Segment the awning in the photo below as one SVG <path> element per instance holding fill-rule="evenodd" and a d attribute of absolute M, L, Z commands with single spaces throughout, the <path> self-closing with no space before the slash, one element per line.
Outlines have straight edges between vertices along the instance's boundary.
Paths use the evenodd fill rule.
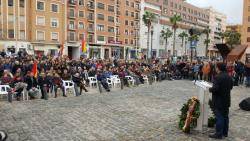
<path fill-rule="evenodd" d="M 247 47 L 247 45 L 236 45 L 238 46 L 234 46 L 234 47 L 230 52 L 227 57 L 227 61 L 229 61 L 233 62 L 241 58 L 241 57 L 244 53 Z"/>

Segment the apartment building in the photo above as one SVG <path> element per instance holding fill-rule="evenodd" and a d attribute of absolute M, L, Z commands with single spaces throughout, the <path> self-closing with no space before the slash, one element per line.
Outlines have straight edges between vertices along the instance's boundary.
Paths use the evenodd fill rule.
<path fill-rule="evenodd" d="M 248 0 L 244 0 L 243 9 L 243 17 L 242 32 L 242 42 L 240 43 L 250 45 L 250 25 L 249 27 L 250 19 L 250 1 Z"/>
<path fill-rule="evenodd" d="M 60 0 L 47 1 L 43 0 L 1 0 L 0 3 L 0 49 L 11 50 L 14 52 L 21 50 L 25 50 L 29 53 L 44 54 L 50 53 L 52 54 L 56 54 L 60 46 L 64 40 L 64 2 Z"/>
<path fill-rule="evenodd" d="M 115 58 L 123 58 L 127 55 L 131 55 L 129 52 L 135 53 L 135 49 L 137 45 L 138 41 L 139 20 L 140 0 L 76 0 L 67 0 L 67 33 L 66 37 L 67 39 L 66 48 L 64 52 L 73 58 L 78 58 L 81 54 L 80 50 L 81 42 L 83 39 L 88 41 L 89 46 L 87 57 L 94 58 L 103 58 L 107 59 L 112 57 Z"/>
<path fill-rule="evenodd" d="M 29 12 L 27 8 L 28 7 L 30 7 L 28 2 L 24 0 L 0 0 L 0 50 L 4 50 L 3 49 L 14 52 L 19 50 L 30 49 L 31 51 L 31 44 L 27 41 L 29 41 L 29 28 L 28 30 L 29 22 Z"/>
<path fill-rule="evenodd" d="M 182 45 L 182 40 L 177 36 L 183 31 L 188 33 L 189 29 L 194 28 L 203 29 L 207 27 L 209 23 L 209 14 L 203 9 L 190 4 L 181 0 L 141 0 L 141 17 L 145 11 L 149 11 L 155 13 L 157 16 L 157 20 L 153 24 L 153 41 L 152 45 L 153 56 L 158 57 L 166 57 L 165 49 L 167 48 L 167 56 L 173 53 L 173 37 L 169 38 L 167 43 L 161 36 L 161 32 L 163 28 L 168 28 L 172 31 L 172 26 L 170 22 L 170 18 L 176 14 L 181 15 L 182 20 L 179 24 L 179 28 L 177 29 L 176 38 L 176 47 L 175 54 L 178 56 L 186 55 L 190 55 L 190 44 L 187 38 Z M 141 19 L 140 25 L 140 29 L 141 41 L 140 39 L 141 47 L 141 55 L 145 55 L 147 51 L 147 44 L 146 46 L 147 38 L 147 28 Z M 205 56 L 205 49 L 204 45 L 205 35 L 202 34 L 199 38 L 199 42 L 197 42 L 196 53 L 197 56 Z M 150 46 L 151 44 L 151 38 L 150 40 Z"/>
<path fill-rule="evenodd" d="M 226 30 L 226 20 L 227 18 L 225 14 L 219 12 L 213 8 L 211 7 L 205 8 L 209 15 L 209 28 L 211 31 L 209 36 L 210 38 L 210 44 L 208 50 L 208 55 L 212 57 L 217 57 L 218 55 L 218 49 L 214 46 L 217 44 L 222 42 L 220 35 L 221 32 L 225 32 Z"/>

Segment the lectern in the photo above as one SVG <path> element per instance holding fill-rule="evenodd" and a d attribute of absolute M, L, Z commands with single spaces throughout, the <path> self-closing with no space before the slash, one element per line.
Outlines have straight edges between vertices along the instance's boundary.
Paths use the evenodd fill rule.
<path fill-rule="evenodd" d="M 200 104 L 200 115 L 197 121 L 197 125 L 196 130 L 201 131 L 203 130 L 203 127 L 208 125 L 208 120 L 209 104 L 209 91 L 208 91 L 212 86 L 212 85 L 205 81 L 196 81 L 194 82 L 197 87 L 198 85 L 199 90 L 198 91 L 198 97 Z"/>

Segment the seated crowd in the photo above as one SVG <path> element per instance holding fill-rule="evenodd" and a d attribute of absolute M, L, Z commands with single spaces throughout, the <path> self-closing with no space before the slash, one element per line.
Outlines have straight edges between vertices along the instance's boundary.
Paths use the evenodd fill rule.
<path fill-rule="evenodd" d="M 2 56 L 0 59 L 0 71 L 1 85 L 9 85 L 12 89 L 11 93 L 15 93 L 17 100 L 20 100 L 23 90 L 26 89 L 28 93 L 29 98 L 33 99 L 37 98 L 40 90 L 42 99 L 48 99 L 48 93 L 53 91 L 55 99 L 58 95 L 58 89 L 62 89 L 62 96 L 67 97 L 66 91 L 63 85 L 63 81 L 73 81 L 75 90 L 77 96 L 81 95 L 83 90 L 87 92 L 89 91 L 85 87 L 90 85 L 90 77 L 97 79 L 97 80 L 107 92 L 111 91 L 107 79 L 113 76 L 117 76 L 125 86 L 130 87 L 131 84 L 128 76 L 132 77 L 135 85 L 137 85 L 145 83 L 146 78 L 155 78 L 156 81 L 184 79 L 212 81 L 216 74 L 215 67 L 216 61 L 212 61 L 208 62 L 204 61 L 195 61 L 191 63 L 187 61 L 182 61 L 180 60 L 175 63 L 171 63 L 170 61 L 166 61 L 154 60 L 153 63 L 145 63 L 148 61 L 142 60 L 127 61 L 123 60 L 96 60 L 79 58 L 79 60 L 71 60 L 67 57 L 42 56 L 42 57 L 35 58 L 26 54 L 27 55 L 20 55 L 16 57 L 10 57 Z M 235 78 L 237 85 L 244 82 L 244 77 L 247 77 L 247 85 L 249 85 L 250 77 L 250 68 L 239 62 L 234 63 L 236 64 L 229 63 L 228 68 L 228 73 Z M 33 71 L 35 62 L 37 62 L 37 73 Z M 78 90 L 80 87 L 80 93 Z"/>

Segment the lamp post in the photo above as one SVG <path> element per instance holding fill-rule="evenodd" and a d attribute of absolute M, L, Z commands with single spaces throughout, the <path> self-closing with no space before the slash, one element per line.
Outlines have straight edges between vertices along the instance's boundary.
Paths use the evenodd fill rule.
<path fill-rule="evenodd" d="M 151 50 L 150 48 L 151 54 L 151 59 L 153 59 L 153 49 L 152 51 L 153 45 L 153 33 L 154 35 L 153 27 L 151 27 Z"/>

